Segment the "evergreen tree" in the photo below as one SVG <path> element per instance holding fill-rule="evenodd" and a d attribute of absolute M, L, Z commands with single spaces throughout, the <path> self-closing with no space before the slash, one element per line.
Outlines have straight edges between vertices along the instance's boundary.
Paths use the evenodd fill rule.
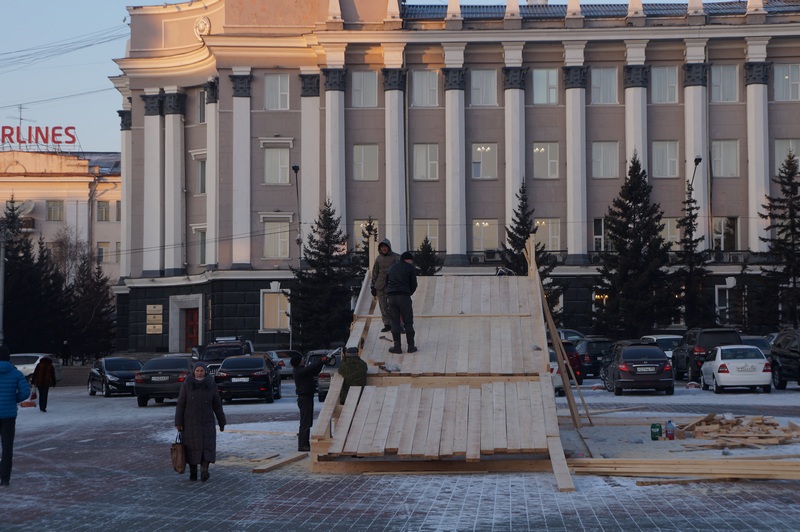
<path fill-rule="evenodd" d="M 769 253 L 779 266 L 765 267 L 764 274 L 774 285 L 780 287 L 781 321 L 797 329 L 800 325 L 800 313 L 797 308 L 800 303 L 800 232 L 800 172 L 798 168 L 798 160 L 790 150 L 777 175 L 772 181 L 777 185 L 780 195 L 766 197 L 767 203 L 761 206 L 767 211 L 758 215 L 769 222 L 766 230 L 770 232 L 770 236 L 760 238 L 769 245 Z"/>
<path fill-rule="evenodd" d="M 91 255 L 85 254 L 80 264 L 73 289 L 75 317 L 76 324 L 75 329 L 77 334 L 73 338 L 72 344 L 79 354 L 95 357 L 101 357 L 113 351 L 114 333 L 114 300 L 108 278 L 104 275 L 100 264 L 94 261 Z"/>
<path fill-rule="evenodd" d="M 307 244 L 304 248 L 304 255 L 308 268 L 292 268 L 296 281 L 288 295 L 291 306 L 292 331 L 304 349 L 329 348 L 332 344 L 346 341 L 352 319 L 351 288 L 358 283 L 358 268 L 352 264 L 346 253 L 347 237 L 340 228 L 341 218 L 337 216 L 329 198 L 320 210 L 319 218 L 314 222 Z"/>
<path fill-rule="evenodd" d="M 57 353 L 64 339 L 68 339 L 74 329 L 72 320 L 75 315 L 71 312 L 74 307 L 70 290 L 68 290 L 64 278 L 54 262 L 50 251 L 46 246 L 43 236 L 39 236 L 36 258 L 34 266 L 36 275 L 39 279 L 39 296 L 42 309 L 48 309 L 40 314 L 40 325 L 47 330 L 47 335 L 40 335 L 40 350 L 46 352 Z"/>
<path fill-rule="evenodd" d="M 361 228 L 361 240 L 360 244 L 353 253 L 353 264 L 359 267 L 358 276 L 363 275 L 369 267 L 369 249 L 370 241 L 377 241 L 378 230 L 377 226 L 371 215 Z"/>
<path fill-rule="evenodd" d="M 608 241 L 613 252 L 604 251 L 600 253 L 601 265 L 595 291 L 599 296 L 596 303 L 596 328 L 598 332 L 634 338 L 651 331 L 655 324 L 666 324 L 674 314 L 675 298 L 671 289 L 666 268 L 669 246 L 662 236 L 663 225 L 661 221 L 663 215 L 658 204 L 651 203 L 651 186 L 647 183 L 646 171 L 642 169 L 638 158 L 635 153 L 630 163 L 627 179 L 621 188 L 619 196 L 614 199 L 605 217 Z"/>
<path fill-rule="evenodd" d="M 441 260 L 432 246 L 428 236 L 426 235 L 418 250 L 414 255 L 414 263 L 416 270 L 418 276 L 432 276 L 439 272 L 442 268 L 441 264 Z"/>

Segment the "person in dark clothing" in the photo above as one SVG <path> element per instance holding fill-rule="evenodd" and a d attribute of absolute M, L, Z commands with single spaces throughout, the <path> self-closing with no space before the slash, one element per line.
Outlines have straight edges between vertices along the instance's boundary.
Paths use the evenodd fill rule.
<path fill-rule="evenodd" d="M 49 357 L 45 356 L 39 362 L 33 372 L 31 381 L 33 385 L 37 387 L 39 398 L 39 408 L 41 412 L 46 412 L 48 402 L 49 388 L 56 386 L 56 377 L 55 368 L 52 361 Z"/>
<path fill-rule="evenodd" d="M 310 451 L 310 431 L 313 421 L 313 413 L 314 395 L 316 391 L 316 384 L 314 377 L 318 376 L 328 359 L 327 356 L 320 357 L 320 361 L 306 366 L 306 360 L 300 354 L 294 354 L 291 359 L 291 363 L 293 368 L 293 376 L 296 388 L 297 402 L 300 413 L 300 425 L 298 435 L 298 452 L 305 452 Z"/>
<path fill-rule="evenodd" d="M 62 365 L 69 365 L 71 361 L 71 354 L 70 347 L 67 340 L 64 340 L 63 345 L 62 343 L 61 353 Z"/>
<path fill-rule="evenodd" d="M 2 448 L 2 456 L 0 460 L 0 486 L 8 487 L 12 470 L 13 450 L 17 412 L 17 404 L 30 397 L 30 388 L 26 379 L 23 375 L 10 361 L 10 354 L 8 348 L 4 345 L 0 345 L 0 444 Z"/>
<path fill-rule="evenodd" d="M 389 239 L 383 239 L 378 246 L 379 253 L 375 260 L 371 275 L 371 294 L 375 297 L 377 297 L 384 327 L 380 332 L 387 332 L 391 330 L 391 323 L 388 310 L 387 276 L 389 268 L 400 260 L 399 255 L 392 251 Z"/>
<path fill-rule="evenodd" d="M 415 344 L 415 333 L 413 325 L 413 309 L 411 297 L 417 289 L 416 269 L 413 264 L 413 254 L 407 250 L 401 256 L 401 261 L 390 267 L 387 276 L 387 282 L 388 304 L 391 321 L 394 346 L 388 351 L 397 354 L 402 353 L 401 342 L 401 335 L 404 326 L 408 347 L 408 352 L 413 353 L 417 351 Z"/>
<path fill-rule="evenodd" d="M 206 482 L 210 477 L 208 470 L 209 464 L 215 462 L 216 450 L 216 434 L 215 417 L 221 433 L 225 431 L 226 419 L 216 384 L 212 376 L 207 373 L 207 365 L 203 362 L 198 362 L 193 365 L 193 374 L 187 377 L 180 389 L 175 415 L 175 426 L 183 435 L 187 463 L 190 469 L 190 481 L 197 481 L 197 464 L 201 466 L 201 481 Z"/>

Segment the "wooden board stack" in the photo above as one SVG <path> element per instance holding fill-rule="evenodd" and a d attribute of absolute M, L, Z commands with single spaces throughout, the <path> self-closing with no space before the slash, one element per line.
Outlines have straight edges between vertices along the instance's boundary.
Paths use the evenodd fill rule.
<path fill-rule="evenodd" d="M 749 416 L 726 414 L 719 415 L 711 413 L 706 416 L 685 425 L 678 425 L 676 432 L 681 431 L 687 436 L 691 435 L 694 439 L 713 440 L 709 443 L 685 443 L 685 447 L 695 449 L 716 449 L 741 447 L 760 448 L 767 445 L 775 445 L 793 442 L 800 437 L 799 427 L 794 422 L 783 428 L 772 416 Z"/>

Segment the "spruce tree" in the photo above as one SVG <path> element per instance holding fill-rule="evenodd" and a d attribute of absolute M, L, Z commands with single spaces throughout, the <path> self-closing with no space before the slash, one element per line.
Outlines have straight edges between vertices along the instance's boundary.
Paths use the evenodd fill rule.
<path fill-rule="evenodd" d="M 775 286 L 781 287 L 780 297 L 781 305 L 781 321 L 797 329 L 800 325 L 800 313 L 797 308 L 800 303 L 800 232 L 800 172 L 798 168 L 798 160 L 790 150 L 777 175 L 772 181 L 778 186 L 779 195 L 766 197 L 767 203 L 761 206 L 767 211 L 758 215 L 769 222 L 766 229 L 771 235 L 760 239 L 769 244 L 769 253 L 778 265 L 764 268 L 765 277 Z"/>
<path fill-rule="evenodd" d="M 303 349 L 330 348 L 333 344 L 346 341 L 352 320 L 351 287 L 359 285 L 358 268 L 352 264 L 346 252 L 347 236 L 340 228 L 341 218 L 337 216 L 331 203 L 328 199 L 320 210 L 319 216 L 313 225 L 304 252 L 306 267 L 292 269 L 296 281 L 287 296 L 291 304 L 291 321 L 294 335 Z"/>
<path fill-rule="evenodd" d="M 414 263 L 416 270 L 418 276 L 432 276 L 439 272 L 442 268 L 440 259 L 432 245 L 427 235 L 426 235 L 418 250 L 414 255 Z"/>
<path fill-rule="evenodd" d="M 95 358 L 104 356 L 113 351 L 114 333 L 114 300 L 108 278 L 104 274 L 100 265 L 90 254 L 85 254 L 80 264 L 73 288 L 73 296 L 76 324 L 75 329 L 77 334 L 72 341 L 74 351 L 77 347 L 77 354 L 90 356 Z"/>
<path fill-rule="evenodd" d="M 651 201 L 652 188 L 647 181 L 646 171 L 642 169 L 638 158 L 635 153 L 629 165 L 628 177 L 622 186 L 618 197 L 614 199 L 605 217 L 608 241 L 614 252 L 600 252 L 601 265 L 595 290 L 598 297 L 596 301 L 595 326 L 598 332 L 633 338 L 646 334 L 657 324 L 667 324 L 674 313 L 675 298 L 669 282 L 667 269 L 669 246 L 662 235 L 664 226 L 661 222 L 663 214 L 659 205 Z"/>

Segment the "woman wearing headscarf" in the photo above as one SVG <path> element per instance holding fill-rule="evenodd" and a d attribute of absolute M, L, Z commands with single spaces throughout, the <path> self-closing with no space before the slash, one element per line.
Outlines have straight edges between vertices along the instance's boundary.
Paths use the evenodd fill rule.
<path fill-rule="evenodd" d="M 197 481 L 197 464 L 201 467 L 200 479 L 205 482 L 210 476 L 208 470 L 209 464 L 215 462 L 216 446 L 216 427 L 218 423 L 220 431 L 224 431 L 226 420 L 217 387 L 212 376 L 207 373 L 207 365 L 201 361 L 193 364 L 193 374 L 187 377 L 180 390 L 175 415 L 175 425 L 183 434 L 187 463 L 190 469 L 190 481 Z"/>
<path fill-rule="evenodd" d="M 37 387 L 39 398 L 39 408 L 41 412 L 46 412 L 48 401 L 49 388 L 56 386 L 56 377 L 55 368 L 52 361 L 47 355 L 40 359 L 33 372 L 31 381 L 33 385 Z"/>

